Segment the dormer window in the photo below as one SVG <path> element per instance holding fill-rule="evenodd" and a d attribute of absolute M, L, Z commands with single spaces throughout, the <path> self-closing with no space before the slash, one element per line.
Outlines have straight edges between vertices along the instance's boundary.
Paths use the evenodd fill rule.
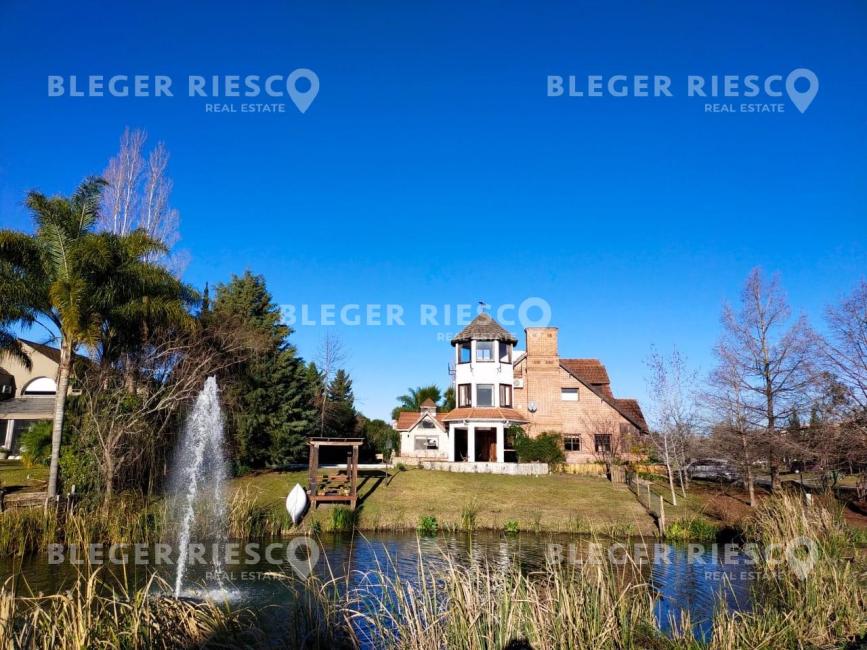
<path fill-rule="evenodd" d="M 494 362 L 494 341 L 476 341 L 476 362 Z"/>
<path fill-rule="evenodd" d="M 460 343 L 458 347 L 458 363 L 470 363 L 472 359 L 471 342 L 466 342 L 464 343 Z"/>

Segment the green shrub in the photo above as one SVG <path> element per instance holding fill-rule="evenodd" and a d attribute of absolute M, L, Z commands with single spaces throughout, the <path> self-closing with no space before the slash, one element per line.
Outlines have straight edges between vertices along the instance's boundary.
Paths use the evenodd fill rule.
<path fill-rule="evenodd" d="M 339 506 L 331 510 L 331 530 L 335 532 L 346 532 L 350 531 L 354 528 L 356 521 L 356 512 L 347 507 Z"/>
<path fill-rule="evenodd" d="M 29 426 L 21 436 L 21 450 L 22 460 L 26 468 L 30 468 L 42 465 L 46 465 L 50 462 L 52 430 L 53 428 L 52 422 L 35 422 Z"/>
<path fill-rule="evenodd" d="M 432 515 L 423 515 L 419 521 L 418 530 L 425 535 L 434 535 L 437 533 L 439 526 L 436 517 Z"/>
<path fill-rule="evenodd" d="M 533 439 L 522 432 L 515 436 L 515 448 L 520 462 L 542 462 L 552 465 L 565 462 L 565 457 L 560 433 L 544 432 Z"/>
<path fill-rule="evenodd" d="M 407 467 L 404 463 L 400 462 L 398 463 L 397 463 L 395 467 L 397 471 L 402 472 L 407 471 Z"/>
<path fill-rule="evenodd" d="M 715 540 L 719 531 L 717 526 L 701 518 L 693 518 L 688 520 L 682 520 L 674 521 L 666 527 L 665 534 L 665 538 L 670 540 L 691 541 L 711 541 Z"/>
<path fill-rule="evenodd" d="M 507 520 L 504 526 L 504 531 L 506 534 L 510 534 L 514 535 L 519 533 L 519 525 L 517 521 L 513 520 Z"/>

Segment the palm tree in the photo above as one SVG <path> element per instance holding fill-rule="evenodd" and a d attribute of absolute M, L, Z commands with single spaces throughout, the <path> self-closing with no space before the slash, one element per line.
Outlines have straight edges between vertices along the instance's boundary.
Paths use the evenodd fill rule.
<path fill-rule="evenodd" d="M 415 412 L 419 411 L 423 402 L 430 399 L 439 404 L 442 398 L 441 390 L 435 385 L 414 388 L 410 388 L 408 393 L 397 397 L 399 404 L 392 412 L 392 419 L 397 420 L 401 412 L 408 411 Z"/>
<path fill-rule="evenodd" d="M 94 234 L 104 180 L 89 177 L 68 197 L 48 197 L 34 190 L 27 195 L 26 204 L 33 214 L 36 230 L 33 235 L 0 229 L 0 323 L 39 324 L 60 336 L 60 356 L 52 436 L 48 496 L 56 496 L 60 445 L 72 362 L 79 346 L 95 347 L 112 330 L 141 316 L 142 310 L 155 306 L 160 313 L 175 312 L 181 299 L 182 285 L 163 269 L 146 261 L 151 254 L 165 250 L 164 246 L 141 232 L 120 236 L 108 233 Z M 169 297 L 171 288 L 176 290 L 174 305 Z"/>

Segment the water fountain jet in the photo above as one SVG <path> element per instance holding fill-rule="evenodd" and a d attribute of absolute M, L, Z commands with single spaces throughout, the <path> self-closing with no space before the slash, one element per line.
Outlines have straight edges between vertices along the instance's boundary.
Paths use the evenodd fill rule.
<path fill-rule="evenodd" d="M 203 388 L 197 397 L 183 429 L 169 475 L 169 491 L 172 496 L 172 520 L 177 530 L 176 540 L 178 555 L 174 587 L 174 596 L 181 596 L 188 561 L 191 536 L 196 534 L 199 540 L 216 544 L 218 549 L 225 548 L 227 533 L 227 496 L 226 487 L 229 471 L 224 448 L 224 422 L 216 379 L 212 376 L 207 378 Z M 213 567 L 218 583 L 218 588 L 222 589 L 220 552 L 213 554 Z"/>

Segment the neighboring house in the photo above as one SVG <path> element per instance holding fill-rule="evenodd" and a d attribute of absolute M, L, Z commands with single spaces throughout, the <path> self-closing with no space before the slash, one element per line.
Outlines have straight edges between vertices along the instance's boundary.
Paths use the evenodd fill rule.
<path fill-rule="evenodd" d="M 401 456 L 410 456 L 418 458 L 446 460 L 447 456 L 447 447 L 448 433 L 447 426 L 443 420 L 445 414 L 437 412 L 437 407 L 434 401 L 429 398 L 422 403 L 420 412 L 401 412 L 395 428 L 401 432 Z"/>
<path fill-rule="evenodd" d="M 595 359 L 564 359 L 559 357 L 557 341 L 558 329 L 553 327 L 525 329 L 527 352 L 514 351 L 517 339 L 483 312 L 451 341 L 454 347 L 456 408 L 448 413 L 437 413 L 434 402 L 426 403 L 420 412 L 402 412 L 395 426 L 401 437 L 400 457 L 479 462 L 516 462 L 510 430 L 516 424 L 532 436 L 545 432 L 562 433 L 567 463 L 591 462 L 626 452 L 622 443 L 627 435 L 647 432 L 647 426 L 637 400 L 614 398 L 605 366 Z"/>
<path fill-rule="evenodd" d="M 53 347 L 28 341 L 20 340 L 23 350 L 29 356 L 32 366 L 29 370 L 18 359 L 7 354 L 0 354 L 0 445 L 9 451 L 10 456 L 17 456 L 20 452 L 20 435 L 35 422 L 53 420 L 57 386 L 56 381 L 61 351 Z"/>

